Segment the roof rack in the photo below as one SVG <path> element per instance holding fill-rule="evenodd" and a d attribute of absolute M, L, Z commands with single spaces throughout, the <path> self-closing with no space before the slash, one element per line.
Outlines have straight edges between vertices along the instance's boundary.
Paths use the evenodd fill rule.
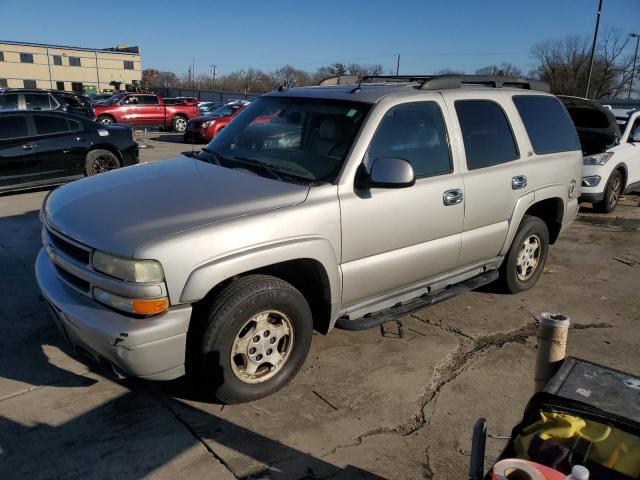
<path fill-rule="evenodd" d="M 543 81 L 521 77 L 512 77 L 481 75 L 443 74 L 441 75 L 367 75 L 360 77 L 347 75 L 330 77 L 321 81 L 319 85 L 332 85 L 385 82 L 394 83 L 420 83 L 418 88 L 424 90 L 437 90 L 458 89 L 467 85 L 474 85 L 498 88 L 508 87 L 549 92 L 549 85 Z"/>

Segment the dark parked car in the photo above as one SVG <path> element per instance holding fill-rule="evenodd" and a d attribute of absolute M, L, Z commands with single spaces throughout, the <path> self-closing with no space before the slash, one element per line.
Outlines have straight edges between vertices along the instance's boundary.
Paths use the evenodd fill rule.
<path fill-rule="evenodd" d="M 0 111 L 13 110 L 54 110 L 61 111 L 93 119 L 94 115 L 93 109 L 89 101 L 86 97 L 74 93 L 56 90 L 32 89 L 21 89 L 0 89 Z"/>
<path fill-rule="evenodd" d="M 92 105 L 95 104 L 99 104 L 104 101 L 107 100 L 112 97 L 115 93 L 90 93 L 86 95 L 86 96 L 89 101 Z"/>
<path fill-rule="evenodd" d="M 0 112 L 0 193 L 60 184 L 79 178 L 138 163 L 138 145 L 133 139 L 132 130 L 129 126 L 121 125 L 102 126 L 86 118 L 57 111 L 38 112 L 26 111 Z"/>

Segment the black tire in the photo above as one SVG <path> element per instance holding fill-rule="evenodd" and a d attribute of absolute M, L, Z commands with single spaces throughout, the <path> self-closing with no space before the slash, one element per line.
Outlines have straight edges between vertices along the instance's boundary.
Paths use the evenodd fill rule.
<path fill-rule="evenodd" d="M 98 149 L 88 152 L 85 162 L 85 176 L 92 176 L 112 170 L 120 168 L 120 162 L 118 158 L 114 153 L 107 150 Z"/>
<path fill-rule="evenodd" d="M 284 387 L 298 372 L 305 360 L 309 350 L 313 331 L 312 315 L 308 303 L 301 293 L 290 284 L 278 278 L 265 275 L 251 275 L 234 280 L 220 292 L 211 303 L 199 338 L 192 345 L 200 347 L 197 371 L 199 383 L 220 400 L 229 404 L 247 402 L 269 395 Z M 242 366 L 238 366 L 237 360 L 243 354 L 238 354 L 232 357 L 231 352 L 238 339 L 247 337 L 240 335 L 255 316 L 268 310 L 280 312 L 286 315 L 292 326 L 288 353 L 279 367 L 267 366 L 267 378 L 256 383 L 247 383 L 251 380 L 242 380 Z M 259 330 L 252 326 L 250 330 L 247 348 L 252 346 L 255 339 L 264 337 L 266 342 L 268 330 Z M 276 345 L 279 351 L 281 338 Z M 242 358 L 248 362 L 248 357 Z"/>
<path fill-rule="evenodd" d="M 182 116 L 178 115 L 173 118 L 172 123 L 172 130 L 177 133 L 183 133 L 186 131 L 187 119 Z"/>
<path fill-rule="evenodd" d="M 510 293 L 515 293 L 527 290 L 534 286 L 538 280 L 544 268 L 548 256 L 549 242 L 549 234 L 547 226 L 544 221 L 538 217 L 525 215 L 512 242 L 511 246 L 503 263 L 500 269 L 500 282 L 505 290 Z M 518 263 L 518 258 L 528 249 L 533 250 L 533 244 L 529 243 L 530 247 L 525 247 L 525 241 L 529 242 L 534 237 L 539 243 L 539 251 L 537 255 L 533 254 L 530 256 L 536 258 L 535 268 L 522 267 L 523 262 Z M 523 264 L 527 265 L 526 260 Z"/>
<path fill-rule="evenodd" d="M 98 117 L 97 116 L 96 122 L 102 125 L 110 125 L 115 123 L 115 120 L 111 117 L 107 115 L 102 115 Z"/>
<path fill-rule="evenodd" d="M 603 200 L 593 204 L 594 210 L 595 210 L 601 213 L 612 213 L 616 208 L 623 189 L 623 178 L 621 172 L 618 170 L 614 170 L 609 178 L 604 194 Z"/>

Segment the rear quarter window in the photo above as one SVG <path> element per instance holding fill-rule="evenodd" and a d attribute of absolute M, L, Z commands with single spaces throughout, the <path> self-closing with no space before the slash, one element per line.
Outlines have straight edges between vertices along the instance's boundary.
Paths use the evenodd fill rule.
<path fill-rule="evenodd" d="M 543 154 L 582 150 L 580 144 L 576 129 L 571 118 L 559 100 L 553 97 L 537 95 L 519 95 L 512 98 L 522 120 L 535 153 Z"/>

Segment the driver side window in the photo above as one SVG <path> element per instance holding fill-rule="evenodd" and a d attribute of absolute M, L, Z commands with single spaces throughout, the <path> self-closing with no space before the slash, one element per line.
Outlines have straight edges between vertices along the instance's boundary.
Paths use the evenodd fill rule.
<path fill-rule="evenodd" d="M 416 178 L 443 174 L 452 172 L 452 166 L 448 138 L 440 107 L 434 102 L 417 102 L 398 105 L 390 109 L 383 118 L 371 142 L 367 155 L 367 163 L 369 167 L 376 158 L 388 157 L 403 159 L 411 163 Z"/>

